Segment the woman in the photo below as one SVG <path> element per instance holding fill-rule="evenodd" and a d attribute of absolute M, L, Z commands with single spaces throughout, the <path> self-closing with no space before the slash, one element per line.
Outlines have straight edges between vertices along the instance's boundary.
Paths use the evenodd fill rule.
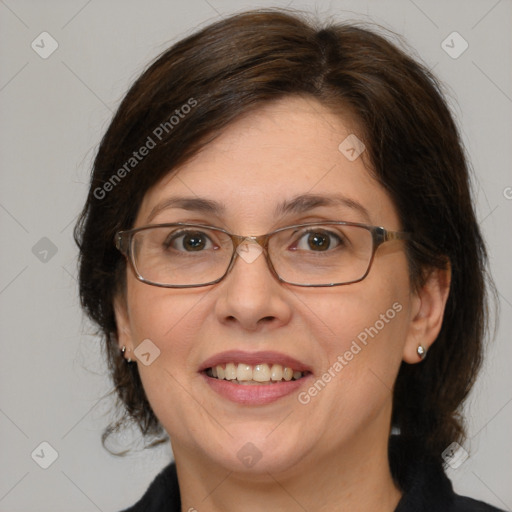
<path fill-rule="evenodd" d="M 89 196 L 76 233 L 81 252 L 80 289 L 83 306 L 102 331 L 116 391 L 128 415 L 150 439 L 170 438 L 175 458 L 131 511 L 190 510 L 252 510 L 465 511 L 497 509 L 454 493 L 442 466 L 461 455 L 464 430 L 458 413 L 480 367 L 485 324 L 485 250 L 469 193 L 467 165 L 456 128 L 436 82 L 429 72 L 379 35 L 348 24 L 317 29 L 297 16 L 273 10 L 238 14 L 210 26 L 174 45 L 143 73 L 125 97 L 103 139 L 95 161 Z"/>

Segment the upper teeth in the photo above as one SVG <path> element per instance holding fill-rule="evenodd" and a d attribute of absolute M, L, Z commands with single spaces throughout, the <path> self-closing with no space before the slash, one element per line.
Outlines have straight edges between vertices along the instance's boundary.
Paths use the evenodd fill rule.
<path fill-rule="evenodd" d="M 255 366 L 242 363 L 228 363 L 224 365 L 217 365 L 207 370 L 207 375 L 220 379 L 241 381 L 266 382 L 276 382 L 284 379 L 285 381 L 296 380 L 302 377 L 303 373 L 299 371 L 295 371 L 289 367 L 284 367 L 279 364 L 275 364 L 269 365 L 265 363 L 254 365 Z"/>

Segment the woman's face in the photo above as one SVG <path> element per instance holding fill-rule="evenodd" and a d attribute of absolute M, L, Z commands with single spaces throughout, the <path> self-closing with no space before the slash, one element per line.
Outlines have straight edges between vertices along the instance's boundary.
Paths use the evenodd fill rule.
<path fill-rule="evenodd" d="M 392 241 L 379 247 L 369 275 L 359 283 L 328 288 L 303 288 L 281 283 L 271 273 L 264 257 L 255 248 L 246 249 L 253 257 L 238 257 L 230 273 L 216 285 L 186 289 L 167 289 L 144 284 L 128 269 L 126 298 L 116 303 L 121 345 L 126 345 L 133 351 L 145 340 L 143 362 L 136 360 L 147 396 L 157 417 L 171 437 L 175 455 L 220 465 L 232 471 L 292 471 L 297 462 L 319 464 L 341 456 L 361 458 L 388 437 L 393 384 L 411 337 L 411 325 L 419 307 L 416 295 L 411 292 L 403 241 Z M 357 129 L 312 99 L 288 98 L 260 108 L 233 123 L 198 155 L 147 191 L 133 227 L 164 223 L 183 222 L 217 226 L 239 235 L 260 235 L 288 225 L 326 220 L 349 221 L 401 230 L 395 207 L 384 190 L 369 174 L 362 161 L 344 140 Z M 299 380 L 245 385 L 209 376 L 208 368 L 218 365 L 233 372 L 231 362 L 242 371 L 264 372 L 257 364 L 275 365 L 275 379 L 281 366 L 304 372 Z M 197 199 L 215 202 L 216 209 L 205 208 Z M 170 204 L 176 198 L 192 199 Z"/>

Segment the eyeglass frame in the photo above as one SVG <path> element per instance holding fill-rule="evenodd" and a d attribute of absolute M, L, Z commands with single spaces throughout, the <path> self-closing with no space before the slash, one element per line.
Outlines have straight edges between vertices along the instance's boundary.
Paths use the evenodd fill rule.
<path fill-rule="evenodd" d="M 275 230 L 266 234 L 254 236 L 249 235 L 245 236 L 233 234 L 222 228 L 204 224 L 182 223 L 166 223 L 143 226 L 127 230 L 121 230 L 116 233 L 114 241 L 116 247 L 128 261 L 137 279 L 145 284 L 165 288 L 196 288 L 214 285 L 223 280 L 229 273 L 233 267 L 238 255 L 237 248 L 245 242 L 256 243 L 262 248 L 269 270 L 279 282 L 300 287 L 330 287 L 347 285 L 360 282 L 366 278 L 372 266 L 377 249 L 386 242 L 397 240 L 412 240 L 412 234 L 408 232 L 388 230 L 381 226 L 374 226 L 361 223 L 342 221 L 318 221 L 307 223 L 289 225 Z M 348 282 L 320 284 L 301 284 L 289 282 L 280 277 L 274 267 L 268 251 L 268 242 L 271 236 L 282 231 L 293 228 L 302 228 L 316 225 L 325 226 L 333 225 L 352 226 L 366 229 L 372 236 L 372 250 L 367 269 L 362 277 Z M 233 246 L 233 251 L 225 273 L 217 279 L 207 283 L 199 284 L 174 285 L 157 283 L 146 279 L 138 272 L 132 249 L 133 236 L 138 232 L 154 228 L 175 226 L 180 227 L 203 228 L 222 232 L 230 238 Z"/>

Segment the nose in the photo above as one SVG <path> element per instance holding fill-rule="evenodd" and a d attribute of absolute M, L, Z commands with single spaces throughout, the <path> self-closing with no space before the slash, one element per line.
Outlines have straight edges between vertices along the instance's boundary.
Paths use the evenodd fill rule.
<path fill-rule="evenodd" d="M 216 313 L 219 321 L 225 324 L 236 325 L 245 330 L 256 331 L 262 329 L 271 329 L 287 324 L 291 317 L 292 311 L 285 287 L 271 272 L 266 260 L 262 246 L 253 240 L 247 239 L 237 247 L 235 261 L 229 273 L 219 285 L 220 296 L 216 303 Z"/>

